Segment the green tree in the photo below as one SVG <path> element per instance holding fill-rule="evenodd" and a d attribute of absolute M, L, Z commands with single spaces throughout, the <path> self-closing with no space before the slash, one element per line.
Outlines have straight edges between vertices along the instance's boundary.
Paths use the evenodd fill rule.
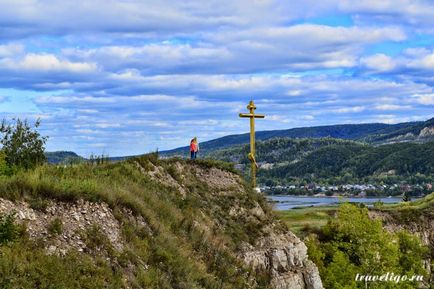
<path fill-rule="evenodd" d="M 0 175 L 5 175 L 9 174 L 10 170 L 10 168 L 7 163 L 6 159 L 6 155 L 4 151 L 2 150 L 0 150 Z"/>
<path fill-rule="evenodd" d="M 45 161 L 45 154 L 44 156 L 45 144 L 48 138 L 49 137 L 41 136 L 37 129 L 40 125 L 40 120 L 38 119 L 34 125 L 34 129 L 26 120 L 17 119 L 13 119 L 12 123 L 7 123 L 4 118 L 0 127 L 0 133 L 2 133 L 2 138 L 0 142 L 2 146 L 2 151 L 6 154 L 5 159 L 9 167 L 15 167 L 28 169 L 37 166 Z"/>
<path fill-rule="evenodd" d="M 410 275 L 415 274 L 427 275 L 421 263 L 426 254 L 426 247 L 422 246 L 420 240 L 404 232 L 390 233 L 385 230 L 379 220 L 369 219 L 367 207 L 363 208 L 351 204 L 345 203 L 339 207 L 336 217 L 331 219 L 318 235 L 312 235 L 306 241 L 311 259 L 317 264 L 325 287 L 332 289 L 355 288 L 365 288 L 365 282 L 355 282 L 355 277 L 357 273 L 361 275 L 381 275 L 387 272 Z M 414 288 L 414 283 L 405 283 L 396 284 L 388 282 L 378 282 L 373 288 Z"/>

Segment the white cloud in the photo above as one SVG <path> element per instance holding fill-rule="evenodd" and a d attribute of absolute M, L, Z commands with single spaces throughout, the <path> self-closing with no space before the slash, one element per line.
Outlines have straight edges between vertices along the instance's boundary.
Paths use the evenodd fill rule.
<path fill-rule="evenodd" d="M 415 98 L 418 103 L 424 105 L 434 105 L 434 94 L 417 94 L 412 96 L 414 98 Z"/>
<path fill-rule="evenodd" d="M 355 106 L 353 107 L 345 107 L 331 110 L 333 111 L 331 112 L 340 113 L 347 113 L 354 112 L 352 113 L 364 111 L 366 108 L 362 106 Z"/>
<path fill-rule="evenodd" d="M 24 50 L 24 49 L 23 45 L 19 44 L 7 44 L 5 45 L 0 45 L 0 58 L 7 57 L 16 56 L 14 55 L 21 54 Z"/>
<path fill-rule="evenodd" d="M 377 110 L 387 111 L 402 110 L 410 109 L 413 107 L 409 105 L 405 105 L 387 104 L 378 104 L 380 105 L 376 105 L 373 107 Z"/>
<path fill-rule="evenodd" d="M 26 71 L 57 72 L 62 72 L 85 73 L 94 72 L 97 70 L 97 66 L 93 63 L 73 62 L 66 60 L 60 60 L 57 56 L 50 54 L 38 54 L 30 53 L 19 59 L 11 59 L 11 58 L 0 60 L 0 68 L 12 70 Z"/>
<path fill-rule="evenodd" d="M 392 22 L 402 24 L 404 23 L 408 25 L 413 26 L 417 29 L 427 31 L 431 29 L 430 25 L 434 24 L 434 5 L 432 1 L 420 0 L 384 0 L 380 1 L 374 0 L 362 0 L 358 1 L 342 0 L 338 2 L 337 0 L 339 9 L 347 13 L 354 13 L 356 20 L 366 23 L 371 23 L 375 20 L 378 22 L 388 23 Z"/>
<path fill-rule="evenodd" d="M 394 60 L 390 57 L 384 54 L 376 54 L 366 57 L 362 57 L 360 61 L 362 65 L 363 65 L 368 69 L 380 72 L 384 72 L 393 70 L 396 66 Z"/>

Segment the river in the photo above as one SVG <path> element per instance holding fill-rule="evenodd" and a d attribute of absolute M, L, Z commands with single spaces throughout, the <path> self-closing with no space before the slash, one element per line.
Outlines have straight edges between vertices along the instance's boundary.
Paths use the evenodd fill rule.
<path fill-rule="evenodd" d="M 301 196 L 279 195 L 271 195 L 266 197 L 273 202 L 275 210 L 285 210 L 292 209 L 296 207 L 304 207 L 313 206 L 328 205 L 337 204 L 340 202 L 344 202 L 346 201 L 351 202 L 364 203 L 368 205 L 373 205 L 371 204 L 379 200 L 380 200 L 384 203 L 398 203 L 403 199 L 400 197 L 347 197 L 343 198 L 333 197 L 317 197 Z"/>

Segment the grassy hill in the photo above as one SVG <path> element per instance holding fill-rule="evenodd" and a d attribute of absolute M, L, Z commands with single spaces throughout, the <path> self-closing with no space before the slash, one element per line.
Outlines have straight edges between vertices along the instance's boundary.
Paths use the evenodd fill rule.
<path fill-rule="evenodd" d="M 32 171 L 20 172 L 12 176 L 0 176 L 0 212 L 15 206 L 22 209 L 13 216 L 0 214 L 0 288 L 177 288 L 181 289 L 204 288 L 267 288 L 271 282 L 277 286 L 290 286 L 292 280 L 298 284 L 310 283 L 306 288 L 321 288 L 318 274 L 313 264 L 307 261 L 306 248 L 272 213 L 264 197 L 250 190 L 229 164 L 219 162 L 203 161 L 192 162 L 179 159 L 158 160 L 154 154 L 115 163 L 94 164 L 84 163 L 65 166 L 44 165 Z M 285 246 L 291 246 L 291 258 L 296 258 L 297 264 L 282 263 L 274 256 L 270 262 L 257 262 L 278 253 L 286 257 Z M 102 217 L 95 223 L 90 222 L 96 215 Z M 65 242 L 74 248 L 62 247 Z M 118 244 L 112 243 L 115 236 Z M 96 206 L 91 203 L 108 205 Z M 67 231 L 74 235 L 70 238 Z"/>

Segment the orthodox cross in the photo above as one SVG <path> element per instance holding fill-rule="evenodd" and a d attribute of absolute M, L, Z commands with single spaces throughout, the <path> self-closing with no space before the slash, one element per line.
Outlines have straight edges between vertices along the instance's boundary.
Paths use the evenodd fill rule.
<path fill-rule="evenodd" d="M 247 107 L 249 111 L 249 113 L 241 113 L 240 112 L 239 117 L 244 118 L 250 118 L 250 152 L 248 155 L 248 157 L 251 162 L 251 173 L 252 187 L 255 188 L 256 186 L 256 171 L 258 167 L 255 157 L 255 118 L 264 118 L 265 116 L 266 115 L 259 114 L 255 114 L 254 111 L 256 107 L 252 99 Z"/>

